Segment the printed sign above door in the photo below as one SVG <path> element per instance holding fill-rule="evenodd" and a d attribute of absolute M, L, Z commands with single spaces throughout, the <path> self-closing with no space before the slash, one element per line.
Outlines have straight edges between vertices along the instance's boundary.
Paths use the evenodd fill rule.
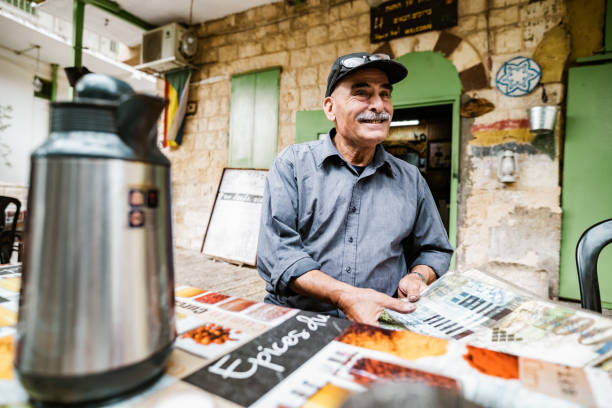
<path fill-rule="evenodd" d="M 377 7 L 371 8 L 370 13 L 370 42 L 374 43 L 434 30 L 439 30 L 457 25 L 457 0 L 432 0 L 426 1 L 404 0 L 393 0 L 384 3 Z"/>

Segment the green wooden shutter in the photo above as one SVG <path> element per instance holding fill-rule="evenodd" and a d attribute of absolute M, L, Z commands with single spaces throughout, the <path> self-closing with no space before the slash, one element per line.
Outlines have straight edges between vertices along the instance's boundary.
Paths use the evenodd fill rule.
<path fill-rule="evenodd" d="M 280 67 L 266 71 L 232 76 L 231 96 L 230 129 L 228 163 L 229 167 L 246 168 L 269 168 L 277 152 L 278 110 L 279 89 Z"/>

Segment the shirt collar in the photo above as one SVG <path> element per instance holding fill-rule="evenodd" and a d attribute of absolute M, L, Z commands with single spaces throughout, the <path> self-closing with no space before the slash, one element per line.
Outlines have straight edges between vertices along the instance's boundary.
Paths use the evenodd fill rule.
<path fill-rule="evenodd" d="M 346 163 L 345 159 L 341 155 L 331 139 L 336 136 L 336 129 L 332 128 L 327 135 L 323 138 L 322 142 L 315 151 L 316 163 L 319 168 L 328 159 L 332 157 L 336 157 Z M 390 154 L 383 148 L 382 143 L 376 146 L 375 153 L 371 164 L 376 171 L 382 165 L 392 177 L 394 175 L 391 163 Z"/>
<path fill-rule="evenodd" d="M 331 139 L 336 135 L 336 129 L 332 128 L 322 139 L 322 143 L 318 145 L 315 151 L 316 163 L 319 168 L 328 158 L 336 156 L 341 159 L 343 159 Z"/>

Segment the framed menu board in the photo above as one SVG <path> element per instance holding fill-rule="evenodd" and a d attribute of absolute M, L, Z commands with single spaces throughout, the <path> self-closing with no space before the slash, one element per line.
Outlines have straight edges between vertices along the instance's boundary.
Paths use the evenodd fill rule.
<path fill-rule="evenodd" d="M 264 187 L 267 170 L 249 169 L 225 168 L 222 175 L 211 214 L 205 233 L 201 250 L 205 255 L 233 263 L 256 266 L 256 255 Z"/>

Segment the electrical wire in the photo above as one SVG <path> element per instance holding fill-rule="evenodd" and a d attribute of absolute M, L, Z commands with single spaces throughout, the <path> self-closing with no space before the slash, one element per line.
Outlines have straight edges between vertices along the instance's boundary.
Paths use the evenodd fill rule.
<path fill-rule="evenodd" d="M 190 1 L 189 18 L 189 26 L 190 28 L 192 24 L 192 20 L 193 4 L 193 0 Z"/>

